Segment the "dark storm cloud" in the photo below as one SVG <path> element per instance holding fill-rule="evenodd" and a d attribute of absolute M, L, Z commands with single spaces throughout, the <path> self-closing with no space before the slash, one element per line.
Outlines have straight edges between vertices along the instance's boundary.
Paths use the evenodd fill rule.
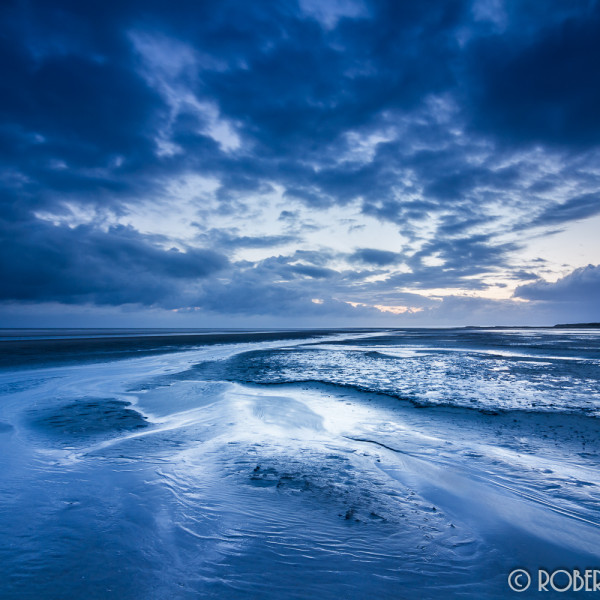
<path fill-rule="evenodd" d="M 348 258 L 352 261 L 358 261 L 363 263 L 382 267 L 393 264 L 399 260 L 400 256 L 399 254 L 394 252 L 368 248 L 359 248 Z"/>
<path fill-rule="evenodd" d="M 316 317 L 320 316 L 358 318 L 362 317 L 373 318 L 379 314 L 376 309 L 358 306 L 354 307 L 347 303 L 333 298 L 322 299 L 319 294 L 322 290 L 318 278 L 319 274 L 311 270 L 303 272 L 310 268 L 307 264 L 297 268 L 287 266 L 288 259 L 281 257 L 266 260 L 256 266 L 237 270 L 234 278 L 227 282 L 213 280 L 204 285 L 202 293 L 196 300 L 196 305 L 206 310 L 220 314 L 249 315 L 265 315 L 289 317 Z M 299 272 L 308 275 L 308 279 L 300 278 L 295 275 Z M 278 274 L 277 282 L 273 280 L 273 272 Z"/>
<path fill-rule="evenodd" d="M 534 273 L 530 271 L 520 270 L 511 273 L 511 277 L 514 279 L 523 280 L 533 280 L 538 278 L 538 276 Z"/>
<path fill-rule="evenodd" d="M 105 166 L 111 154 L 122 153 L 140 158 L 147 152 L 147 134 L 151 129 L 153 117 L 162 109 L 161 100 L 132 69 L 132 61 L 119 30 L 110 34 L 107 29 L 116 24 L 110 17 L 96 22 L 93 7 L 88 14 L 73 3 L 62 6 L 52 3 L 9 3 L 4 5 L 3 34 L 0 38 L 0 66 L 3 76 L 0 81 L 0 115 L 6 128 L 13 124 L 13 135 L 20 137 L 20 144 L 11 145 L 12 151 L 17 150 L 19 165 L 44 172 L 44 161 L 52 158 L 66 161 L 75 168 Z"/>
<path fill-rule="evenodd" d="M 406 260 L 407 264 L 412 268 L 412 272 L 394 275 L 387 280 L 398 286 L 416 287 L 420 289 L 458 287 L 474 290 L 490 287 L 485 281 L 485 276 L 507 265 L 507 255 L 518 247 L 513 243 L 491 243 L 490 236 L 481 234 L 459 238 L 434 240 L 425 244 L 420 250 Z M 434 257 L 441 264 L 432 266 L 426 262 L 428 257 Z"/>
<path fill-rule="evenodd" d="M 540 281 L 517 287 L 514 294 L 517 297 L 530 300 L 553 302 L 564 302 L 579 303 L 597 306 L 598 298 L 600 298 L 600 265 L 589 265 L 577 269 L 568 275 L 554 282 Z"/>
<path fill-rule="evenodd" d="M 125 157 L 125 170 L 155 166 L 155 135 L 168 117 L 169 108 L 156 90 L 149 87 L 127 34 L 136 28 L 157 35 L 172 35 L 227 67 L 206 71 L 189 83 L 200 97 L 217 100 L 222 113 L 238 122 L 243 135 L 259 145 L 252 161 L 227 160 L 213 141 L 195 131 L 184 111 L 172 125 L 173 141 L 201 156 L 205 171 L 228 174 L 224 189 L 254 190 L 262 178 L 280 178 L 292 184 L 304 170 L 285 160 L 308 154 L 321 155 L 323 147 L 349 129 L 367 124 L 386 108 L 415 106 L 425 94 L 442 88 L 452 80 L 448 63 L 440 58 L 454 46 L 451 33 L 460 13 L 459 3 L 440 3 L 424 9 L 400 9 L 393 3 L 376 3 L 370 11 L 372 18 L 354 21 L 344 19 L 330 35 L 292 3 L 247 3 L 183 4 L 176 12 L 166 3 L 142 4 L 131 2 L 87 8 L 67 2 L 37 3 L 9 3 L 5 8 L 3 112 L 7 122 L 17 123 L 23 152 L 18 165 L 25 167 L 33 149 L 37 179 L 54 175 L 43 159 L 64 160 L 77 180 L 73 167 L 107 167 L 115 154 Z M 186 156 L 174 161 L 164 159 L 162 169 L 177 169 L 199 158 Z M 318 203 L 320 195 L 296 189 L 310 203 Z M 426 73 L 414 56 L 419 55 L 431 68 Z M 324 177 L 322 189 L 335 186 Z M 274 160 L 274 152 L 284 160 Z"/>
<path fill-rule="evenodd" d="M 252 273 L 254 278 L 260 276 L 262 283 L 276 282 L 280 282 L 284 281 L 289 282 L 308 279 L 313 280 L 330 279 L 341 274 L 337 271 L 321 265 L 327 264 L 329 257 L 320 253 L 299 251 L 290 256 L 280 256 L 268 258 L 257 263 L 248 273 Z M 237 279 L 242 275 L 241 269 L 234 278 Z"/>
<path fill-rule="evenodd" d="M 484 168 L 469 168 L 459 162 L 455 167 L 455 171 L 438 178 L 433 177 L 425 188 L 425 195 L 443 200 L 462 198 L 464 194 L 477 187 L 511 189 L 518 182 L 520 175 L 519 169 L 515 166 L 494 171 Z"/>
<path fill-rule="evenodd" d="M 373 270 L 338 271 L 330 267 L 334 252 L 277 257 L 251 265 L 228 262 L 226 255 L 239 248 L 273 248 L 298 241 L 314 225 L 301 220 L 298 203 L 313 211 L 359 202 L 364 216 L 391 223 L 419 249 L 408 256 L 362 247 L 349 257 L 352 262 L 385 270 L 403 259 L 412 272 L 393 274 L 372 289 L 446 287 L 485 288 L 485 275 L 507 266 L 507 257 L 518 248 L 481 231 L 496 226 L 501 212 L 526 215 L 511 227 L 553 226 L 599 214 L 594 154 L 600 134 L 600 36 L 600 8 L 587 2 L 507 3 L 498 19 L 478 17 L 482 1 L 442 0 L 425 3 L 367 0 L 362 10 L 327 24 L 295 2 L 197 2 L 125 1 L 97 3 L 23 0 L 3 3 L 0 9 L 0 228 L 3 238 L 2 299 L 10 300 L 181 305 L 192 297 L 206 305 L 248 314 L 280 304 L 290 310 L 323 311 L 328 305 L 311 299 L 369 292 L 360 282 Z M 217 179 L 217 207 L 195 197 L 197 220 L 209 215 L 249 219 L 249 229 L 210 226 L 186 252 L 164 251 L 165 242 L 124 227 L 100 228 L 98 223 L 68 227 L 47 216 L 69 216 L 69 203 L 121 216 L 150 202 L 172 212 L 170 182 L 190 174 Z M 289 206 L 279 212 L 282 230 L 260 237 L 250 230 L 253 201 L 278 189 Z M 558 175 L 543 167 L 546 146 L 566 165 Z M 577 184 L 572 199 L 559 202 L 553 195 L 566 179 Z M 436 221 L 435 230 L 423 238 L 422 225 Z M 531 160 L 524 153 L 535 146 L 542 154 Z"/>
<path fill-rule="evenodd" d="M 104 232 L 87 226 L 73 228 L 53 226 L 42 221 L 34 225 L 24 221 L 8 228 L 4 224 L 0 229 L 0 242 L 4 250 L 0 256 L 0 278 L 3 282 L 0 293 L 0 300 L 57 301 L 68 303 L 92 303 L 114 305 L 133 303 L 171 307 L 181 306 L 182 288 L 187 284 L 203 279 L 227 266 L 227 259 L 214 251 L 194 249 L 183 252 L 176 249 L 162 249 L 156 244 L 159 240 L 144 236 L 131 229 L 120 226 Z"/>
<path fill-rule="evenodd" d="M 260 3 L 236 3 L 237 15 L 228 14 L 226 29 L 237 35 L 242 44 L 237 50 L 236 58 L 243 58 L 246 68 L 234 68 L 228 71 L 206 73 L 204 83 L 218 99 L 223 111 L 244 123 L 267 153 L 314 152 L 346 130 L 366 124 L 388 107 L 409 108 L 419 104 L 424 94 L 442 90 L 453 81 L 447 56 L 458 49 L 452 34 L 462 12 L 463 2 L 437 2 L 409 7 L 397 2 L 374 2 L 369 7 L 370 19 L 343 19 L 332 33 L 325 32 L 319 24 L 303 15 L 291 4 Z"/>
<path fill-rule="evenodd" d="M 509 30 L 505 34 L 482 38 L 473 43 L 471 57 L 473 68 L 472 92 L 474 101 L 472 108 L 475 118 L 475 125 L 512 142 L 532 143 L 537 142 L 571 146 L 597 145 L 600 133 L 600 115 L 596 107 L 600 104 L 600 82 L 598 75 L 600 60 L 600 6 L 596 3 L 572 2 L 570 14 L 561 13 L 561 3 L 546 4 L 547 14 L 527 14 L 533 3 L 506 4 L 514 12 L 512 23 L 528 26 Z M 538 27 L 533 28 L 532 16 L 540 19 Z M 564 17 L 556 22 L 551 21 L 558 15 Z"/>
<path fill-rule="evenodd" d="M 580 220 L 600 214 L 600 193 L 592 193 L 575 197 L 563 203 L 548 207 L 533 223 L 535 225 L 554 225 L 576 220 Z"/>

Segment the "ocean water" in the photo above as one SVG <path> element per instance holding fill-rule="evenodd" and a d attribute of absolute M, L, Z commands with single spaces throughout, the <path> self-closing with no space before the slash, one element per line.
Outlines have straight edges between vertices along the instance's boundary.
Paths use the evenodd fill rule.
<path fill-rule="evenodd" d="M 600 329 L 437 330 L 356 330 L 297 331 L 12 330 L 0 331 L 0 597 L 8 599 L 315 598 L 507 598 L 515 594 L 508 585 L 508 573 L 519 567 L 535 575 L 538 569 L 600 569 Z M 578 592 L 544 593 L 565 599 Z M 537 597 L 534 586 L 517 597 Z"/>

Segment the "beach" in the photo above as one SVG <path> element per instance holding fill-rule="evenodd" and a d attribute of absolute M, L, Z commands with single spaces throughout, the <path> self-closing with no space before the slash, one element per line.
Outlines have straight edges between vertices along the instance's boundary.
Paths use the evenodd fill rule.
<path fill-rule="evenodd" d="M 2 455 L 0 520 L 3 598 L 393 598 L 503 598 L 513 594 L 506 581 L 513 569 L 586 569 L 600 566 L 600 429 L 598 425 L 598 334 L 537 331 L 533 333 L 468 334 L 455 332 L 353 332 L 215 343 L 121 359 L 36 363 L 6 367 L 0 374 Z M 456 366 L 462 364 L 462 386 L 453 386 Z M 520 596 L 533 597 L 539 592 L 532 588 Z M 414 391 L 405 398 L 401 386 Z M 408 381 L 410 370 L 419 381 Z"/>

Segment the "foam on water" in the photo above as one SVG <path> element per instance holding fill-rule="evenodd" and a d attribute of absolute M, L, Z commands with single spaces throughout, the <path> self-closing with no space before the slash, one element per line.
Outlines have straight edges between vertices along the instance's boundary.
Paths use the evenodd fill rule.
<path fill-rule="evenodd" d="M 312 345 L 306 347 L 253 352 L 232 357 L 228 363 L 198 365 L 196 376 L 261 383 L 277 383 L 311 381 L 329 383 L 389 394 L 423 405 L 451 405 L 490 411 L 501 410 L 518 410 L 600 414 L 600 359 L 590 356 L 599 352 L 587 350 L 587 356 L 575 357 L 570 349 L 566 356 L 545 355 L 533 352 L 481 349 L 466 345 L 460 348 L 431 346 L 400 348 L 378 343 L 366 344 L 364 340 L 362 344 Z"/>

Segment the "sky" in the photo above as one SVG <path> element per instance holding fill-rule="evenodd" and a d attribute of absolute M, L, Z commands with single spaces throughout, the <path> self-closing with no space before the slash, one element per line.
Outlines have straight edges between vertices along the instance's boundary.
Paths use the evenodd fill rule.
<path fill-rule="evenodd" d="M 0 12 L 0 327 L 279 327 L 529 325 L 600 321 L 600 4 L 589 0 L 428 0 L 265 0 L 81 2 L 77 0 L 3 1 Z"/>

